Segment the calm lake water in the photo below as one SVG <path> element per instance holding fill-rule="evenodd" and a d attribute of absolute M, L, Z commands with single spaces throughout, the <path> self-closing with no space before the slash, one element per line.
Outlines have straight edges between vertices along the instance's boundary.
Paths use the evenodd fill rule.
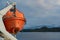
<path fill-rule="evenodd" d="M 17 36 L 18 40 L 60 40 L 60 32 L 21 32 L 17 34 Z"/>

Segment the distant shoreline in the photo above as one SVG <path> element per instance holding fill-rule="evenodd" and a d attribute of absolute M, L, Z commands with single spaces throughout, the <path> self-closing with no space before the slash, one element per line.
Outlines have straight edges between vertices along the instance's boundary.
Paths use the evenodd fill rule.
<path fill-rule="evenodd" d="M 33 29 L 24 29 L 20 32 L 60 32 L 60 27 L 57 27 L 49 28 L 45 26 L 45 27 Z"/>

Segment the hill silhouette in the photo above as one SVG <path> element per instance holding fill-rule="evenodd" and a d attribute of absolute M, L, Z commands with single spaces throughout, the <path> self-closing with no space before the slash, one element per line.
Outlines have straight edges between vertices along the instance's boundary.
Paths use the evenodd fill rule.
<path fill-rule="evenodd" d="M 49 28 L 46 26 L 44 26 L 40 28 L 30 29 L 25 29 L 20 32 L 60 32 L 60 27 L 55 27 Z"/>

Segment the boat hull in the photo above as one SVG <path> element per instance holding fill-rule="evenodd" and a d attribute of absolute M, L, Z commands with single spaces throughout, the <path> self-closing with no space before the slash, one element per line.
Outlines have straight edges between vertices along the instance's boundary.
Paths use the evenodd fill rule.
<path fill-rule="evenodd" d="M 11 33 L 15 34 L 23 29 L 25 23 L 25 19 L 23 13 L 22 13 L 17 10 L 16 11 L 16 15 L 15 13 L 16 17 L 14 17 L 12 12 L 10 11 L 6 12 L 8 13 L 3 16 L 3 20 L 6 30 L 10 33 Z"/>

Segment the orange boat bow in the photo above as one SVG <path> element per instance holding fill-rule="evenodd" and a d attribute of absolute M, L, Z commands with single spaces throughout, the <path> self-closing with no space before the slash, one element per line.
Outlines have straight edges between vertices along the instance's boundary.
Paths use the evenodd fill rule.
<path fill-rule="evenodd" d="M 26 21 L 25 19 L 24 14 L 16 9 L 16 11 L 15 11 L 15 16 L 14 15 L 13 12 L 11 12 L 11 10 L 8 11 L 3 17 L 3 21 L 6 29 L 10 33 L 16 34 L 18 32 L 22 30 Z M 16 16 L 16 17 L 15 17 Z"/>

